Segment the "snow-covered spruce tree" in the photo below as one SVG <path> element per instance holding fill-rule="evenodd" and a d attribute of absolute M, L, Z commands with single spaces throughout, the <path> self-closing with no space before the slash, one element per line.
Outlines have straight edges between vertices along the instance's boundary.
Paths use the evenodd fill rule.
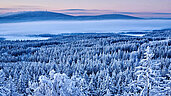
<path fill-rule="evenodd" d="M 12 79 L 11 74 L 8 79 L 5 77 L 5 72 L 4 74 L 3 70 L 0 70 L 0 96 L 23 96 L 21 94 L 17 93 L 16 89 L 16 85 L 14 83 L 14 79 Z"/>
<path fill-rule="evenodd" d="M 78 74 L 73 74 L 71 78 L 72 82 L 73 80 L 75 84 L 74 85 L 78 87 L 82 93 L 82 94 L 86 96 L 89 95 L 88 89 L 88 85 L 85 79 L 81 78 Z"/>
<path fill-rule="evenodd" d="M 6 79 L 4 71 L 2 70 L 0 70 L 0 86 L 3 86 L 5 81 L 5 77 Z"/>
<path fill-rule="evenodd" d="M 54 73 L 56 72 L 52 70 L 52 72 L 51 70 L 49 74 L 50 76 L 48 77 L 44 76 L 40 76 L 39 78 L 39 82 L 33 82 L 32 84 L 28 84 L 30 85 L 28 89 L 27 88 L 27 92 L 29 95 L 38 96 L 84 96 L 84 94 L 79 87 L 82 85 L 78 84 L 80 82 L 82 83 L 83 80 L 80 80 L 80 77 L 79 80 L 79 81 L 73 78 L 74 79 L 70 79 L 66 74 Z"/>
<path fill-rule="evenodd" d="M 0 96 L 7 96 L 5 95 L 10 93 L 10 90 L 4 86 L 6 86 L 6 85 L 5 81 L 6 83 L 5 79 L 5 77 L 6 79 L 5 74 L 3 70 L 0 70 Z"/>
<path fill-rule="evenodd" d="M 159 62 L 153 62 L 156 63 L 152 65 L 154 65 L 153 68 L 154 72 L 155 70 L 156 75 L 155 77 L 156 83 L 153 87 L 153 88 L 150 92 L 151 95 L 156 95 L 156 94 L 160 96 L 170 96 L 171 94 L 171 81 L 170 79 L 171 75 L 169 73 L 171 72 L 167 71 L 171 68 L 166 68 L 167 64 L 167 61 L 162 61 L 162 60 Z"/>
<path fill-rule="evenodd" d="M 140 65 L 136 67 L 135 68 L 135 73 L 134 73 L 136 77 L 136 78 L 130 85 L 129 83 L 131 93 L 135 94 L 139 94 L 141 96 L 148 96 L 150 95 L 150 91 L 152 87 L 153 83 L 155 83 L 155 75 L 151 68 L 151 60 L 153 56 L 153 53 L 151 51 L 149 45 L 145 51 L 144 56 L 145 54 L 145 59 L 143 59 L 140 61 Z"/>
<path fill-rule="evenodd" d="M 107 91 L 105 95 L 103 96 L 112 96 L 112 95 L 109 89 L 107 89 Z"/>

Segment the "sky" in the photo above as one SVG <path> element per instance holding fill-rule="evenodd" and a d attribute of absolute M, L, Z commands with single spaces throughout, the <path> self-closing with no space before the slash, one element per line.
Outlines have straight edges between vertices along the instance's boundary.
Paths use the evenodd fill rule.
<path fill-rule="evenodd" d="M 63 13 L 73 15 L 92 15 L 103 14 L 120 13 L 127 14 L 135 16 L 146 17 L 157 17 L 155 16 L 162 17 L 171 17 L 171 0 L 0 0 L 0 13 L 14 12 L 19 11 L 51 11 Z"/>

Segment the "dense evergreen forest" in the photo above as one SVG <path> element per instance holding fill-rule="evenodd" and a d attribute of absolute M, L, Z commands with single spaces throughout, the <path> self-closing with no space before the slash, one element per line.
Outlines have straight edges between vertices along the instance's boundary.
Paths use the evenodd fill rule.
<path fill-rule="evenodd" d="M 81 34 L 61 35 L 48 40 L 40 40 L 14 41 L 0 40 L 0 96 L 171 96 L 171 35 L 171 30 L 156 30 L 142 37 L 138 37 L 128 36 L 110 33 Z"/>

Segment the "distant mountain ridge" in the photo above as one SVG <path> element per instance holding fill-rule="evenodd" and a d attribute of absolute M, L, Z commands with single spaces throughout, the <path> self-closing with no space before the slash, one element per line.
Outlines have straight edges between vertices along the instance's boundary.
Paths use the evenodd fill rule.
<path fill-rule="evenodd" d="M 77 16 L 67 15 L 62 13 L 58 13 L 46 11 L 30 11 L 28 12 L 23 12 L 16 14 L 14 14 L 3 16 L 0 17 L 0 22 L 7 21 L 5 22 L 10 22 L 25 21 L 35 21 L 50 20 L 99 20 L 114 19 L 143 19 L 141 18 L 126 15 L 116 14 L 108 14 L 93 16 Z"/>

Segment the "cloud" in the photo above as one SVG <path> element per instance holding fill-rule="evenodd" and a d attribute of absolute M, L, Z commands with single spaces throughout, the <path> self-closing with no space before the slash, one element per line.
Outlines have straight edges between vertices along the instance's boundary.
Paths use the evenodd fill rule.
<path fill-rule="evenodd" d="M 40 6 L 37 6 L 25 5 L 15 5 L 17 6 L 12 6 L 12 8 L 39 8 L 37 9 L 42 8 L 44 7 Z"/>
<path fill-rule="evenodd" d="M 88 11 L 85 9 L 65 9 L 63 10 L 57 10 L 60 11 Z"/>
<path fill-rule="evenodd" d="M 0 11 L 7 11 L 19 9 L 21 8 L 0 8 Z"/>
<path fill-rule="evenodd" d="M 44 11 L 42 7 L 40 6 L 31 6 L 23 5 L 19 5 L 17 6 L 13 6 L 9 8 L 0 8 L 0 14 L 2 14 L 12 12 L 25 11 L 42 11 L 40 10 Z"/>
<path fill-rule="evenodd" d="M 10 10 L 12 8 L 0 8 L 0 10 Z"/>
<path fill-rule="evenodd" d="M 170 18 L 171 17 L 171 13 L 167 13 L 157 12 L 117 12 L 117 14 L 122 14 L 134 16 L 141 17 L 147 17 L 160 18 Z"/>
<path fill-rule="evenodd" d="M 171 13 L 151 13 L 153 14 L 164 15 L 171 15 Z"/>
<path fill-rule="evenodd" d="M 61 10 L 53 10 L 51 11 L 63 13 L 71 15 L 96 15 L 107 14 L 111 14 L 115 12 L 112 10 L 105 10 L 91 9 L 65 9 Z"/>
<path fill-rule="evenodd" d="M 112 10 L 105 10 L 91 9 L 65 9 L 61 10 L 53 10 L 51 11 L 64 12 L 115 12 Z"/>
<path fill-rule="evenodd" d="M 101 13 L 97 13 L 87 12 L 63 12 L 64 14 L 77 15 L 96 15 Z"/>
<path fill-rule="evenodd" d="M 149 14 L 150 16 L 150 14 L 163 15 L 171 15 L 171 13 L 161 13 L 149 12 L 119 12 L 117 13 L 124 14 L 147 14 L 145 15 Z"/>

